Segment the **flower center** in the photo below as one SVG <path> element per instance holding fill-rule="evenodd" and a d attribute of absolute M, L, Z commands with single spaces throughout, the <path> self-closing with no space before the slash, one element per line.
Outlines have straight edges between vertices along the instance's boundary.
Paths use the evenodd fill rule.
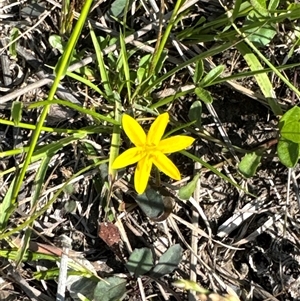
<path fill-rule="evenodd" d="M 156 150 L 157 146 L 152 144 L 153 145 L 148 145 L 147 143 L 144 147 L 144 151 L 148 153 L 150 153 Z"/>

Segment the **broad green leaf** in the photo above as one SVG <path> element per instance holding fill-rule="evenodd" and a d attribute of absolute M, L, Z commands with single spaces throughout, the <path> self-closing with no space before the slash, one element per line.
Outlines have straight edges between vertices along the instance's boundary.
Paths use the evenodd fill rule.
<path fill-rule="evenodd" d="M 191 106 L 189 110 L 188 116 L 190 120 L 191 121 L 195 121 L 195 125 L 199 128 L 201 128 L 201 121 L 202 109 L 202 105 L 201 101 L 195 101 Z"/>
<path fill-rule="evenodd" d="M 158 192 L 151 188 L 147 188 L 145 192 L 141 194 L 136 197 L 136 201 L 139 206 L 146 215 L 150 218 L 156 218 L 163 214 L 164 210 L 164 206 L 162 197 Z"/>
<path fill-rule="evenodd" d="M 22 111 L 23 103 L 18 101 L 14 101 L 12 104 L 11 113 L 12 119 L 14 123 L 15 126 L 18 126 L 21 121 L 22 117 Z"/>
<path fill-rule="evenodd" d="M 151 54 L 147 54 L 145 55 L 140 59 L 139 63 L 139 67 L 141 67 L 145 68 L 149 67 L 150 61 L 152 56 Z"/>
<path fill-rule="evenodd" d="M 13 42 L 9 47 L 9 52 L 12 57 L 15 58 L 17 57 L 17 53 L 16 49 L 17 45 L 17 41 Z M 16 27 L 14 27 L 11 32 L 10 36 L 10 40 L 11 42 L 15 40 L 19 37 L 20 33 L 18 28 Z"/>
<path fill-rule="evenodd" d="M 297 105 L 284 114 L 280 120 L 279 123 L 279 127 L 280 133 L 282 137 L 295 143 L 300 143 L 300 109 Z"/>
<path fill-rule="evenodd" d="M 282 128 L 280 132 L 282 137 L 295 143 L 300 143 L 300 120 L 296 121 L 286 122 Z"/>
<path fill-rule="evenodd" d="M 64 47 L 63 42 L 61 36 L 57 35 L 51 35 L 48 40 L 49 40 L 49 44 L 55 49 L 56 49 L 62 54 L 64 50 Z"/>
<path fill-rule="evenodd" d="M 279 122 L 279 130 L 281 131 L 286 124 L 290 122 L 299 122 L 300 118 L 300 109 L 297 105 L 286 112 L 281 118 Z"/>
<path fill-rule="evenodd" d="M 200 175 L 198 172 L 194 177 L 191 182 L 190 182 L 186 185 L 180 188 L 178 194 L 181 199 L 186 200 L 190 198 L 194 192 L 196 188 L 198 180 L 199 180 Z"/>
<path fill-rule="evenodd" d="M 143 81 L 145 77 L 146 73 L 146 69 L 142 67 L 139 67 L 137 71 L 137 84 L 140 85 Z"/>
<path fill-rule="evenodd" d="M 176 245 L 171 246 L 160 258 L 157 264 L 151 273 L 151 276 L 155 278 L 159 278 L 174 271 L 178 266 L 180 262 L 182 259 L 182 253 L 183 249 L 182 248 L 179 244 L 174 244 Z"/>
<path fill-rule="evenodd" d="M 248 178 L 252 177 L 255 173 L 259 164 L 260 164 L 261 160 L 261 154 L 259 153 L 253 152 L 245 155 L 239 164 L 238 168 L 241 173 L 247 178 Z"/>
<path fill-rule="evenodd" d="M 255 11 L 251 11 L 248 15 L 246 19 L 245 26 L 249 26 L 248 27 L 245 31 L 245 33 L 248 37 L 249 41 L 250 41 L 257 47 L 263 47 L 270 43 L 276 34 L 276 30 L 274 25 L 267 23 L 261 25 L 261 15 Z"/>
<path fill-rule="evenodd" d="M 277 145 L 277 153 L 281 163 L 287 167 L 287 168 L 291 168 L 295 166 L 297 163 L 299 158 L 300 152 L 300 145 L 291 141 L 280 139 Z"/>
<path fill-rule="evenodd" d="M 105 281 L 99 281 L 94 291 L 94 301 L 120 301 L 124 299 L 126 295 L 126 287 L 127 281 L 128 280 L 117 277 L 110 277 L 105 279 Z"/>
<path fill-rule="evenodd" d="M 109 12 L 111 15 L 112 16 L 117 18 L 121 16 L 126 6 L 126 4 L 127 0 L 115 0 L 111 5 Z"/>
<path fill-rule="evenodd" d="M 213 99 L 210 93 L 206 90 L 201 87 L 196 87 L 194 93 L 195 91 L 195 93 L 199 98 L 201 100 L 206 104 L 214 102 L 213 101 Z"/>
<path fill-rule="evenodd" d="M 265 8 L 267 7 L 266 4 L 266 0 L 250 0 L 250 2 L 255 10 L 258 12 L 262 15 L 266 15 L 268 14 L 268 10 Z"/>
<path fill-rule="evenodd" d="M 299 19 L 300 9 L 300 3 L 290 3 L 287 8 L 287 10 L 292 12 L 292 13 L 289 17 L 288 19 L 292 21 L 292 20 L 297 19 L 297 20 Z"/>
<path fill-rule="evenodd" d="M 220 65 L 216 67 L 209 71 L 207 75 L 202 79 L 200 83 L 201 87 L 205 87 L 209 85 L 222 74 L 225 68 L 225 66 L 224 65 Z"/>
<path fill-rule="evenodd" d="M 271 11 L 276 10 L 280 2 L 280 0 L 270 0 L 268 6 L 268 10 Z"/>
<path fill-rule="evenodd" d="M 194 84 L 195 84 L 199 83 L 201 79 L 203 76 L 204 71 L 203 60 L 200 60 L 196 62 L 195 73 L 194 71 L 193 80 Z"/>
<path fill-rule="evenodd" d="M 151 249 L 147 248 L 143 248 L 139 249 L 135 249 L 130 256 L 127 263 L 126 262 L 126 266 L 130 273 L 132 273 L 137 277 L 141 275 L 143 275 L 152 269 L 153 265 L 153 255 Z"/>

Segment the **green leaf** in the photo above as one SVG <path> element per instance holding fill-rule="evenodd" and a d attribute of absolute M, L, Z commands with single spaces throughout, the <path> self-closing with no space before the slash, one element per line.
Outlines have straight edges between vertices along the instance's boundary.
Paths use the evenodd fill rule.
<path fill-rule="evenodd" d="M 15 58 L 17 57 L 17 52 L 16 50 L 17 42 L 18 41 L 14 42 L 9 46 L 9 52 L 12 57 Z M 10 39 L 11 42 L 18 38 L 20 34 L 19 31 L 20 30 L 16 27 L 14 27 L 11 32 Z"/>
<path fill-rule="evenodd" d="M 247 178 L 248 178 L 252 177 L 255 173 L 259 164 L 260 164 L 261 160 L 261 153 L 260 153 L 252 152 L 254 153 L 249 153 L 244 156 L 242 160 L 239 164 L 238 168 L 241 173 Z"/>
<path fill-rule="evenodd" d="M 249 194 L 249 192 L 239 185 L 234 181 L 230 178 L 221 173 L 220 171 L 197 156 L 196 156 L 192 154 L 187 151 L 180 151 L 180 153 L 196 162 L 198 162 L 205 167 L 214 173 L 222 179 L 230 183 L 235 187 Z"/>
<path fill-rule="evenodd" d="M 121 55 L 121 59 L 123 63 L 122 66 L 123 66 L 123 70 L 122 70 L 125 77 L 127 90 L 127 97 L 130 104 L 131 102 L 131 87 L 130 74 L 130 70 L 128 62 L 128 57 L 126 49 L 125 38 L 121 32 L 120 37 Z"/>
<path fill-rule="evenodd" d="M 177 268 L 182 258 L 182 253 L 183 249 L 182 248 L 179 244 L 174 244 L 176 245 L 171 246 L 160 258 L 157 264 L 151 273 L 151 276 L 155 278 L 159 278 L 163 276 L 172 272 L 173 272 L 173 270 Z"/>
<path fill-rule="evenodd" d="M 199 179 L 200 175 L 198 172 L 194 177 L 191 182 L 190 182 L 186 185 L 180 188 L 178 194 L 181 199 L 185 200 L 189 199 L 192 195 L 196 188 L 197 183 Z"/>
<path fill-rule="evenodd" d="M 156 218 L 160 216 L 164 211 L 164 206 L 162 197 L 158 192 L 151 188 L 147 188 L 145 192 L 141 194 L 136 197 L 136 201 L 139 206 L 146 215 L 150 218 Z"/>
<path fill-rule="evenodd" d="M 142 67 L 139 67 L 137 71 L 137 81 L 139 85 L 142 83 L 145 77 L 146 73 L 146 69 Z"/>
<path fill-rule="evenodd" d="M 130 256 L 127 263 L 126 262 L 126 266 L 130 273 L 132 273 L 137 277 L 146 273 L 152 269 L 153 265 L 153 255 L 151 249 L 147 248 L 142 248 L 140 249 L 135 249 Z"/>
<path fill-rule="evenodd" d="M 266 1 L 264 0 L 250 0 L 250 2 L 256 11 L 263 15 L 267 15 L 268 14 L 268 10 L 266 8 Z"/>
<path fill-rule="evenodd" d="M 201 87 L 196 87 L 194 93 L 195 91 L 195 93 L 199 98 L 199 99 L 203 101 L 204 103 L 209 104 L 213 102 L 213 99 L 210 93 L 206 90 Z"/>
<path fill-rule="evenodd" d="M 300 145 L 291 141 L 280 139 L 277 146 L 277 151 L 280 162 L 288 168 L 292 168 L 293 167 L 297 164 L 300 154 Z"/>
<path fill-rule="evenodd" d="M 296 106 L 295 106 L 284 114 L 280 120 L 279 124 L 279 128 L 281 136 L 286 139 L 296 143 L 300 143 L 300 108 Z"/>
<path fill-rule="evenodd" d="M 300 119 L 299 121 L 293 122 L 287 122 L 284 126 L 281 131 L 281 136 L 286 139 L 296 143 L 300 143 Z"/>
<path fill-rule="evenodd" d="M 282 111 L 280 106 L 277 101 L 274 100 L 274 93 L 273 86 L 266 72 L 261 74 L 257 74 L 256 73 L 255 78 L 263 94 L 268 100 L 268 102 L 272 110 L 275 115 L 281 115 Z M 247 63 L 251 70 L 252 71 L 262 70 L 263 68 L 262 64 L 260 62 L 256 56 L 253 52 L 253 50 L 248 47 L 248 45 L 243 42 L 236 44 L 236 48 L 240 51 Z M 276 73 L 277 69 L 272 65 L 271 64 L 271 69 L 282 79 L 280 74 Z M 249 43 L 253 45 L 252 48 L 256 47 L 249 41 Z M 258 51 L 257 49 L 257 53 L 259 53 Z M 289 84 L 285 82 L 287 85 Z"/>
<path fill-rule="evenodd" d="M 231 18 L 230 17 L 230 21 L 233 23 L 234 21 L 237 17 L 240 11 L 240 8 L 242 4 L 243 0 L 236 0 L 234 6 Z"/>
<path fill-rule="evenodd" d="M 286 112 L 281 118 L 279 122 L 279 130 L 281 131 L 283 127 L 286 123 L 292 122 L 296 122 L 300 120 L 300 109 L 297 105 Z"/>
<path fill-rule="evenodd" d="M 248 27 L 245 31 L 245 32 L 248 36 L 249 41 L 250 41 L 257 47 L 263 47 L 270 43 L 276 34 L 276 30 L 273 24 L 265 23 L 261 26 L 261 16 L 258 12 L 254 11 L 251 11 L 247 16 L 245 24 L 245 26 L 249 26 Z"/>
<path fill-rule="evenodd" d="M 105 281 L 100 281 L 97 285 L 94 292 L 94 301 L 117 301 L 122 300 L 125 298 L 126 294 L 126 283 L 127 283 L 126 279 L 124 279 L 117 277 L 110 277 L 105 279 Z"/>
<path fill-rule="evenodd" d="M 225 68 L 225 66 L 223 65 L 219 65 L 221 66 L 218 66 L 209 71 L 209 73 L 204 77 L 200 83 L 201 87 L 205 87 L 209 85 L 222 74 Z"/>
<path fill-rule="evenodd" d="M 280 0 L 270 0 L 268 6 L 268 10 L 271 11 L 276 10 L 280 2 Z"/>
<path fill-rule="evenodd" d="M 89 24 L 90 32 L 94 48 L 95 48 L 96 56 L 99 70 L 101 78 L 105 93 L 106 93 L 108 100 L 112 102 L 113 100 L 113 95 L 114 95 L 110 80 L 105 63 L 101 47 L 101 45 L 98 40 L 94 31 L 90 23 Z"/>
<path fill-rule="evenodd" d="M 194 84 L 195 84 L 199 83 L 201 79 L 203 76 L 204 70 L 203 61 L 202 59 L 196 62 L 196 64 L 195 71 L 193 76 L 193 80 Z"/>
<path fill-rule="evenodd" d="M 15 126 L 18 126 L 21 121 L 22 117 L 22 111 L 23 103 L 18 101 L 14 101 L 12 105 L 11 111 L 11 115 Z"/>
<path fill-rule="evenodd" d="M 191 121 L 195 121 L 195 125 L 199 128 L 201 128 L 201 119 L 202 109 L 202 105 L 201 101 L 195 101 L 191 106 L 189 110 L 188 116 L 190 120 Z"/>
<path fill-rule="evenodd" d="M 126 6 L 126 4 L 127 0 L 115 0 L 112 4 L 110 9 L 109 11 L 110 15 L 117 18 L 117 17 L 121 16 Z"/>
<path fill-rule="evenodd" d="M 49 42 L 51 46 L 55 49 L 56 49 L 62 54 L 64 50 L 64 46 L 61 36 L 57 35 L 51 35 L 49 38 Z"/>

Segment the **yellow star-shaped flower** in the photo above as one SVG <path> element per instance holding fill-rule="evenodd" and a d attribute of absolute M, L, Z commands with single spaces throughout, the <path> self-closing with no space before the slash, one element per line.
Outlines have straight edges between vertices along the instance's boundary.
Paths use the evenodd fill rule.
<path fill-rule="evenodd" d="M 176 152 L 186 148 L 194 142 L 194 138 L 186 136 L 175 136 L 161 140 L 169 120 L 169 113 L 163 113 L 157 117 L 155 121 L 153 122 L 147 135 L 146 134 L 138 122 L 133 118 L 126 114 L 123 115 L 122 122 L 123 129 L 135 147 L 128 149 L 116 158 L 112 165 L 112 169 L 119 169 L 138 162 L 134 177 L 134 185 L 137 192 L 141 194 L 145 191 L 150 175 L 151 169 L 153 164 L 160 170 L 170 177 L 176 180 L 180 180 L 181 179 L 179 170 L 169 158 L 165 154 Z"/>

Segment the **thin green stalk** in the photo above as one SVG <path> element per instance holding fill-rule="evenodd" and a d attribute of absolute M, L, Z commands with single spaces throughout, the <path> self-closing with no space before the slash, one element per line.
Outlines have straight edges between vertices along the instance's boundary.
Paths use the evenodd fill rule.
<path fill-rule="evenodd" d="M 106 132 L 110 133 L 111 132 L 111 128 L 107 126 L 103 127 L 99 125 L 94 125 L 96 126 L 83 127 L 85 128 L 77 129 L 56 128 L 42 126 L 41 130 L 44 132 L 54 133 L 75 134 L 83 133 L 90 134 L 102 133 Z M 8 120 L 0 118 L 0 124 L 2 124 L 17 127 L 15 128 L 20 128 L 32 130 L 36 130 L 36 125 L 32 124 L 24 123 L 21 122 L 16 126 L 13 121 Z"/>
<path fill-rule="evenodd" d="M 177 20 L 177 18 L 178 12 L 184 1 L 185 0 L 178 0 L 174 8 L 172 15 L 164 33 L 159 44 L 157 51 L 154 53 L 153 58 L 151 63 L 150 72 L 153 70 L 155 70 L 158 64 L 158 62 L 161 57 L 166 43 L 170 35 L 171 31 Z"/>
<path fill-rule="evenodd" d="M 76 24 L 69 40 L 66 48 L 57 66 L 55 79 L 49 93 L 48 99 L 50 100 L 54 99 L 55 94 L 61 79 L 65 74 L 70 62 L 72 55 L 74 49 L 83 27 L 86 19 L 88 15 L 93 0 L 86 0 L 86 1 L 79 18 Z M 13 204 L 15 203 L 22 184 L 24 178 L 28 167 L 31 161 L 32 156 L 42 129 L 44 123 L 46 119 L 50 106 L 48 103 L 43 109 L 35 130 L 33 133 L 29 149 L 22 168 L 17 178 L 12 192 L 11 203 Z"/>

